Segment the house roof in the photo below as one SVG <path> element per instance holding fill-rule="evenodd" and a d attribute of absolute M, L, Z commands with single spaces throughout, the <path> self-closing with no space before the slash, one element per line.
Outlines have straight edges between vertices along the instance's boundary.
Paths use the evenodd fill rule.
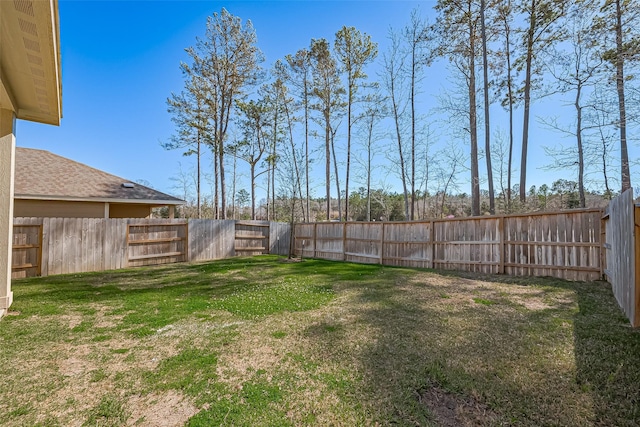
<path fill-rule="evenodd" d="M 186 203 L 177 198 L 144 186 L 44 150 L 16 147 L 16 153 L 14 198 L 19 199 L 92 201 L 127 203 L 141 203 L 159 205 L 178 205 Z"/>

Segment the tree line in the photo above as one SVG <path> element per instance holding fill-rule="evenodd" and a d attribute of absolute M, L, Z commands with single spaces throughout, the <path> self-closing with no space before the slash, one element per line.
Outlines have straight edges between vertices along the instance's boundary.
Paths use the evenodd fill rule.
<path fill-rule="evenodd" d="M 283 205 L 291 221 L 400 219 L 411 220 L 433 216 L 468 215 L 548 208 L 547 198 L 570 193 L 558 207 L 584 207 L 632 187 L 627 132 L 638 125 L 638 88 L 633 77 L 640 58 L 640 4 L 629 0 L 575 1 L 552 0 L 439 0 L 435 6 L 435 20 L 430 22 L 414 9 L 405 28 L 388 30 L 388 49 L 380 54 L 377 43 L 356 28 L 345 26 L 336 32 L 334 40 L 312 39 L 308 46 L 277 60 L 267 70 L 251 20 L 245 21 L 224 9 L 208 18 L 204 37 L 186 50 L 190 60 L 181 64 L 185 87 L 166 101 L 176 130 L 164 147 L 195 156 L 193 217 L 227 218 L 242 215 L 272 219 L 282 217 Z M 542 118 L 542 125 L 571 138 L 570 145 L 543 148 L 553 161 L 547 167 L 576 171 L 577 180 L 558 180 L 550 186 L 527 187 L 531 102 L 553 95 L 572 105 L 571 119 Z M 437 120 L 426 116 L 417 106 L 429 79 L 430 67 L 437 62 L 446 62 L 453 88 L 438 96 Z M 399 194 L 380 188 L 371 180 L 381 172 L 374 158 L 384 151 L 387 172 L 397 176 L 403 188 Z M 312 168 L 324 167 L 324 198 L 312 194 Z M 248 165 L 250 188 L 238 188 L 238 162 Z M 493 125 L 496 104 L 509 121 L 506 133 Z M 202 175 L 211 179 L 212 195 L 202 198 Z M 203 173 L 202 159 L 207 152 L 212 154 L 212 170 Z M 262 204 L 256 198 L 258 180 L 266 186 L 266 197 Z M 517 168 L 513 153 L 520 148 L 519 181 L 513 176 Z M 454 209 L 446 203 L 456 198 L 469 205 Z M 447 134 L 438 137 L 432 129 L 446 124 Z M 377 76 L 366 74 L 373 64 L 379 65 Z M 448 144 L 434 152 L 437 137 Z M 461 189 L 462 182 L 470 182 L 470 195 Z M 192 177 L 177 177 L 185 188 Z M 517 114 L 522 114 L 521 129 L 516 129 Z M 598 188 L 589 189 L 588 182 L 598 182 Z M 357 189 L 354 193 L 354 174 L 358 174 Z M 313 164 L 320 157 L 324 165 Z M 480 190 L 483 181 L 489 190 Z"/>

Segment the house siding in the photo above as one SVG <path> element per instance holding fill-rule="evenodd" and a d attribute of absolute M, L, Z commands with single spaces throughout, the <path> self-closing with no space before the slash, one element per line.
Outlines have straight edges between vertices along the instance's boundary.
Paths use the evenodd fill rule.
<path fill-rule="evenodd" d="M 151 214 L 151 209 L 152 209 L 150 205 L 122 204 L 110 204 L 109 209 L 109 218 L 149 218 Z"/>
<path fill-rule="evenodd" d="M 59 201 L 33 200 L 26 200 L 16 199 L 14 206 L 14 217 L 53 217 L 76 218 L 104 218 L 104 203 L 96 202 L 81 202 Z"/>
<path fill-rule="evenodd" d="M 105 210 L 105 203 L 101 202 L 83 202 L 63 201 L 41 200 L 30 200 L 16 199 L 14 205 L 14 217 L 40 217 L 63 218 L 104 218 Z M 123 204 L 109 203 L 109 218 L 150 218 L 152 206 L 141 204 Z"/>

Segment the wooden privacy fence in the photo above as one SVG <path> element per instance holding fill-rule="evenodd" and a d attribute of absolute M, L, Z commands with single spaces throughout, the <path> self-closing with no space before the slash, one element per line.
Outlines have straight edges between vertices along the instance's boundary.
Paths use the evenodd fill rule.
<path fill-rule="evenodd" d="M 366 263 L 379 263 L 384 265 L 452 269 L 489 273 L 500 273 L 512 275 L 527 275 L 550 276 L 572 280 L 597 280 L 603 276 L 601 208 L 561 212 L 435 220 L 419 222 L 358 222 L 297 224 L 295 228 L 295 252 L 298 256 Z"/>
<path fill-rule="evenodd" d="M 633 190 L 629 189 L 611 201 L 603 216 L 606 232 L 606 241 L 604 245 L 606 252 L 606 268 L 604 272 L 611 285 L 616 299 L 634 327 L 640 326 L 640 263 L 638 259 L 640 255 L 640 206 L 634 205 Z"/>
<path fill-rule="evenodd" d="M 15 218 L 12 259 L 12 278 L 33 276 L 109 270 L 130 267 L 186 261 L 203 261 L 259 253 L 288 255 L 290 228 L 289 224 L 261 221 L 202 220 L 126 219 L 60 218 Z M 251 242 L 250 250 L 238 243 L 237 236 L 247 236 L 239 242 Z"/>

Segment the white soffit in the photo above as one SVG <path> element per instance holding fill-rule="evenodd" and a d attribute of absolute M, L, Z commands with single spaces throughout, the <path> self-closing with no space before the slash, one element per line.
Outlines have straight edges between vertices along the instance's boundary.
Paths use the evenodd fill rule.
<path fill-rule="evenodd" d="M 58 0 L 0 0 L 0 98 L 1 107 L 14 110 L 18 119 L 40 122 L 48 124 L 59 125 L 62 116 L 61 93 L 61 67 L 59 45 Z"/>

